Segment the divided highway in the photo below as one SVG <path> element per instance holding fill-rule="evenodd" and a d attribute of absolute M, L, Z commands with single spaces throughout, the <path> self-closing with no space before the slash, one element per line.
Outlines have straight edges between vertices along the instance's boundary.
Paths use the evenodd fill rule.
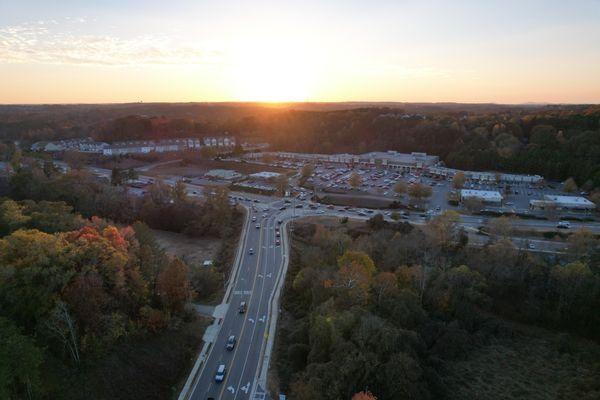
<path fill-rule="evenodd" d="M 256 222 L 248 221 L 245 228 L 240 256 L 232 276 L 231 289 L 225 302 L 223 315 L 217 319 L 218 332 L 200 367 L 187 397 L 194 400 L 217 399 L 260 399 L 265 398 L 264 388 L 255 386 L 269 336 L 271 304 L 276 286 L 282 270 L 287 237 L 281 229 L 279 238 L 278 212 L 272 210 L 263 213 L 260 209 L 256 212 L 249 211 L 248 218 L 256 217 Z M 222 382 L 216 382 L 215 378 L 219 365 L 225 365 L 226 371 Z M 227 349 L 228 337 L 235 336 L 236 343 L 232 350 Z M 241 313 L 240 303 L 245 301 L 246 309 Z"/>

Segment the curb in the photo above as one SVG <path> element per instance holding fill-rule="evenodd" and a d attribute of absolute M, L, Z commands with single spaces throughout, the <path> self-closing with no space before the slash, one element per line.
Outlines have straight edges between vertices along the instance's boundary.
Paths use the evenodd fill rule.
<path fill-rule="evenodd" d="M 195 384 L 202 370 L 201 368 L 204 364 L 212 347 L 212 342 L 207 342 L 205 341 L 203 346 L 186 381 L 186 382 L 179 395 L 177 400 L 185 400 L 189 399 L 195 387 Z M 243 225 L 238 247 L 234 261 L 234 268 L 233 272 L 230 276 L 227 284 L 227 288 L 222 301 L 221 304 L 225 304 L 229 299 L 236 278 L 239 272 L 241 257 L 247 237 L 247 228 L 251 214 L 248 208 L 244 205 L 241 206 L 245 209 L 246 215 Z M 213 321 L 213 326 L 222 324 L 222 318 L 218 318 Z"/>

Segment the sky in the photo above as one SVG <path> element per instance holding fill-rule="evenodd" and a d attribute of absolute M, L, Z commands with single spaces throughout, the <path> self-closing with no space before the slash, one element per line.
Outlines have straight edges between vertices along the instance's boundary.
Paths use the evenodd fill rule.
<path fill-rule="evenodd" d="M 600 0 L 441 1 L 431 0 L 307 0 L 303 1 L 93 0 L 0 0 L 0 104 L 228 101 L 356 101 L 540 103 L 600 103 Z"/>

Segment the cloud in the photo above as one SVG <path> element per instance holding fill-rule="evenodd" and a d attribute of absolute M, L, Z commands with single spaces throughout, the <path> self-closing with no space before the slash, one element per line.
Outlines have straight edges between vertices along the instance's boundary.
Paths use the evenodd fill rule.
<path fill-rule="evenodd" d="M 37 21 L 33 23 L 4 27 L 0 27 L 0 63 L 20 63 L 121 66 L 126 65 L 179 65 L 210 64 L 218 63 L 222 57 L 222 52 L 204 48 L 188 40 L 161 34 L 153 35 L 142 35 L 131 38 L 123 38 L 112 35 L 94 35 L 56 29 L 56 21 Z"/>

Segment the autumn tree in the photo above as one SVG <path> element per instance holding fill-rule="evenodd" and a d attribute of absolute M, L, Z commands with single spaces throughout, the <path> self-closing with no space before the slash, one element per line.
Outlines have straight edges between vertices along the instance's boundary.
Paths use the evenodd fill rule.
<path fill-rule="evenodd" d="M 182 313 L 187 302 L 191 297 L 191 287 L 189 279 L 189 271 L 187 265 L 178 259 L 174 259 L 158 276 L 156 288 L 159 297 L 166 309 L 174 313 Z"/>
<path fill-rule="evenodd" d="M 568 193 L 573 193 L 577 192 L 578 188 L 578 187 L 575 181 L 572 177 L 569 177 L 563 184 L 563 190 Z"/>
<path fill-rule="evenodd" d="M 351 176 L 349 177 L 349 181 L 348 181 L 351 187 L 355 189 L 361 186 L 362 184 L 362 179 L 360 175 L 356 172 L 352 172 Z"/>
<path fill-rule="evenodd" d="M 466 176 L 464 172 L 460 171 L 454 175 L 452 182 L 453 188 L 457 189 L 461 189 L 464 185 L 466 181 Z"/>
<path fill-rule="evenodd" d="M 431 187 L 424 185 L 420 183 L 414 183 L 409 189 L 408 193 L 412 201 L 417 204 L 422 205 L 425 200 L 431 197 L 432 193 Z"/>
<path fill-rule="evenodd" d="M 399 181 L 394 185 L 393 189 L 396 194 L 402 195 L 408 192 L 408 187 L 406 183 L 402 181 Z"/>
<path fill-rule="evenodd" d="M 377 397 L 372 394 L 371 392 L 367 391 L 362 391 L 353 395 L 351 400 L 377 400 Z"/>
<path fill-rule="evenodd" d="M 301 170 L 301 179 L 304 181 L 310 177 L 311 177 L 314 172 L 315 169 L 313 164 L 309 163 L 308 163 L 304 165 Z"/>
<path fill-rule="evenodd" d="M 487 223 L 490 235 L 491 235 L 496 239 L 506 239 L 511 235 L 513 227 L 512 226 L 512 222 L 510 218 L 505 216 L 501 216 L 494 218 L 490 218 Z"/>
<path fill-rule="evenodd" d="M 275 180 L 275 185 L 276 191 L 279 196 L 284 196 L 289 186 L 289 180 L 286 174 L 280 174 Z"/>

